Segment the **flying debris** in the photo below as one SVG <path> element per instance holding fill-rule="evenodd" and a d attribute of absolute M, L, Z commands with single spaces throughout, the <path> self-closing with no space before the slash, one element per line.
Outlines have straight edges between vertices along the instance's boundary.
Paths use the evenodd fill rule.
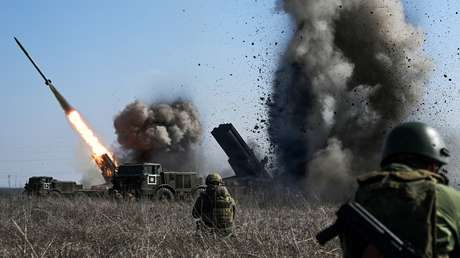
<path fill-rule="evenodd" d="M 269 122 L 267 130 L 279 173 L 287 176 L 294 181 L 303 184 L 305 190 L 321 199 L 349 198 L 344 193 L 353 193 L 355 177 L 364 172 L 378 169 L 381 148 L 387 131 L 411 116 L 424 97 L 424 91 L 433 65 L 423 48 L 426 35 L 419 28 L 408 23 L 403 0 L 354 0 L 348 1 L 284 0 L 279 2 L 282 9 L 292 18 L 295 28 L 279 63 L 272 84 L 271 101 L 268 107 Z"/>

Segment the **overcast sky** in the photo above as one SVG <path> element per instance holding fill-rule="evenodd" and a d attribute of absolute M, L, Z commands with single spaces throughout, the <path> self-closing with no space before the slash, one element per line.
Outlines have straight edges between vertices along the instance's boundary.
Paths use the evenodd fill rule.
<path fill-rule="evenodd" d="M 0 186 L 8 185 L 7 174 L 16 175 L 20 186 L 31 175 L 47 175 L 66 180 L 80 180 L 82 172 L 93 167 L 85 147 L 78 136 L 71 128 L 59 106 L 30 64 L 16 46 L 12 36 L 18 37 L 68 101 L 81 113 L 104 143 L 111 146 L 116 140 L 112 123 L 115 115 L 127 104 L 138 98 L 147 102 L 172 100 L 178 97 L 192 100 L 199 109 L 205 129 L 203 146 L 205 156 L 209 157 L 205 170 L 228 168 L 225 156 L 209 133 L 212 128 L 223 122 L 233 122 L 244 138 L 263 139 L 262 135 L 251 133 L 257 119 L 264 116 L 260 98 L 270 91 L 271 75 L 292 31 L 288 17 L 276 9 L 274 0 L 232 0 L 113 1 L 51 1 L 0 1 L 0 84 L 2 88 L 0 99 L 1 132 L 0 137 Z M 460 3 L 453 1 L 405 1 L 408 19 L 427 33 L 426 50 L 436 63 L 425 100 L 428 108 L 417 118 L 456 130 L 460 127 L 460 91 L 455 85 L 460 77 L 460 13 Z"/>

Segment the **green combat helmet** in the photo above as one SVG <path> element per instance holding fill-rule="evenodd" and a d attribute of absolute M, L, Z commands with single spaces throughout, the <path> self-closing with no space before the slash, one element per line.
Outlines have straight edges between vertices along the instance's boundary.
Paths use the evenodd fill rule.
<path fill-rule="evenodd" d="M 206 179 L 206 185 L 222 185 L 223 181 L 221 176 L 217 173 L 211 173 L 213 174 L 209 174 Z"/>
<path fill-rule="evenodd" d="M 448 163 L 450 154 L 440 134 L 433 128 L 421 122 L 407 122 L 395 127 L 389 134 L 386 139 L 384 146 L 382 158 L 382 164 L 385 164 L 388 159 L 399 154 L 410 154 L 419 155 L 432 160 L 435 160 L 444 165 Z"/>

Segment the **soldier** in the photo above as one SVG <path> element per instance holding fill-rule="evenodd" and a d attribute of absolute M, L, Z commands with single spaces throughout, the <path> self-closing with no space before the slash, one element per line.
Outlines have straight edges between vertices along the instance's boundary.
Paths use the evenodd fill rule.
<path fill-rule="evenodd" d="M 382 171 L 368 173 L 358 178 L 359 187 L 354 199 L 364 207 L 401 239 L 408 242 L 425 258 L 435 258 L 460 257 L 459 249 L 460 243 L 460 193 L 447 185 L 448 181 L 441 168 L 448 163 L 449 153 L 441 137 L 435 129 L 425 124 L 417 122 L 410 122 L 398 126 L 391 131 L 387 137 L 384 146 L 381 164 Z M 344 257 L 349 258 L 384 257 L 376 247 L 367 241 L 348 232 L 343 232 L 340 236 Z"/>
<path fill-rule="evenodd" d="M 232 235 L 235 216 L 235 202 L 229 193 L 227 189 L 223 184 L 222 178 L 218 173 L 214 173 L 207 176 L 206 181 L 206 190 L 202 192 L 195 202 L 192 213 L 193 217 L 197 220 L 197 229 L 202 232 L 216 234 L 223 237 Z"/>

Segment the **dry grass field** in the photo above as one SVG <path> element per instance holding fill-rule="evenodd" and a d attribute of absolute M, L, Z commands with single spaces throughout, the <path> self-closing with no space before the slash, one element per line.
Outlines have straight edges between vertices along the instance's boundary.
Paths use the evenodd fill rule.
<path fill-rule="evenodd" d="M 236 237 L 221 240 L 195 234 L 194 222 L 191 216 L 191 202 L 163 203 L 147 201 L 132 202 L 103 199 L 76 198 L 72 199 L 27 198 L 17 193 L 0 195 L 0 257 L 162 257 L 340 257 L 337 239 L 323 248 L 317 245 L 314 239 L 316 232 L 334 220 L 334 207 L 322 207 L 306 201 L 301 197 L 293 195 L 289 197 L 277 198 L 249 195 L 237 197 L 238 205 L 236 228 Z"/>

